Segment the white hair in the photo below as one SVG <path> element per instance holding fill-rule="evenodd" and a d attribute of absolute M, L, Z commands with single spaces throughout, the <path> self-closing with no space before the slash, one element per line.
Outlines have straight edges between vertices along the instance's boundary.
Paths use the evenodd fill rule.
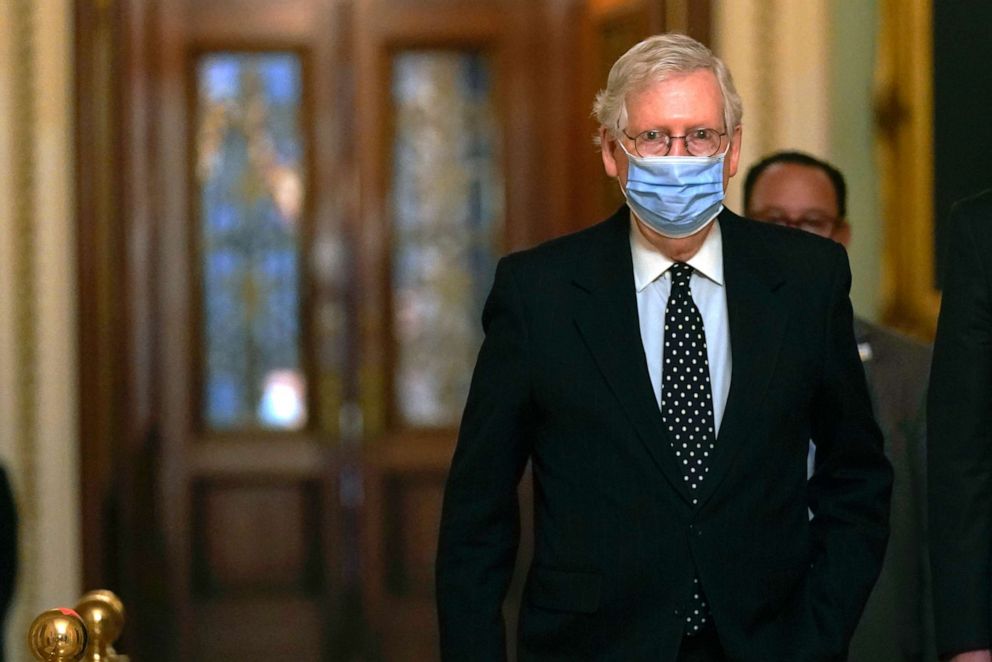
<path fill-rule="evenodd" d="M 627 119 L 626 98 L 629 94 L 638 91 L 651 84 L 663 81 L 674 75 L 685 74 L 702 69 L 713 71 L 722 95 L 725 131 L 732 133 L 740 123 L 743 112 L 741 98 L 737 92 L 731 75 L 725 64 L 704 45 L 688 36 L 676 33 L 666 33 L 648 38 L 635 45 L 616 61 L 610 71 L 606 88 L 597 93 L 593 107 L 593 115 L 614 137 L 618 130 L 625 128 Z"/>

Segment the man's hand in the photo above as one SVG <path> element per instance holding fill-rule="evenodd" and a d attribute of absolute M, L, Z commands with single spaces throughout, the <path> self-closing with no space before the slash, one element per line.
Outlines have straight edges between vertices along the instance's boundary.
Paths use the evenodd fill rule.
<path fill-rule="evenodd" d="M 949 662 L 992 662 L 992 651 L 988 650 L 979 650 L 975 651 L 970 651 L 956 655 L 950 658 Z"/>

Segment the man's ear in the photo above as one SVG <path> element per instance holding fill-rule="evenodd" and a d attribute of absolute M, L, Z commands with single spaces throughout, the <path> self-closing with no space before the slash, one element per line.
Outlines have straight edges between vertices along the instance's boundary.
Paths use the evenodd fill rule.
<path fill-rule="evenodd" d="M 601 153 L 605 171 L 608 176 L 614 178 L 618 177 L 619 171 L 615 156 L 615 151 L 617 147 L 616 141 L 606 127 L 601 126 L 599 130 Z"/>
<path fill-rule="evenodd" d="M 840 219 L 835 226 L 833 231 L 831 234 L 831 239 L 841 244 L 846 248 L 848 247 L 851 236 L 851 230 L 850 226 L 845 219 Z"/>
<path fill-rule="evenodd" d="M 731 136 L 729 153 L 727 157 L 729 161 L 729 177 L 736 175 L 738 169 L 742 138 L 742 128 L 739 124 L 734 130 Z"/>

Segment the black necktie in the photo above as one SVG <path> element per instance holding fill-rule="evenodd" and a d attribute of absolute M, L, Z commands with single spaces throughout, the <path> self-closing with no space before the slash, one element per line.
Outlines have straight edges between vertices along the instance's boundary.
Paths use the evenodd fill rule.
<path fill-rule="evenodd" d="M 696 495 L 709 468 L 709 460 L 714 449 L 715 431 L 706 342 L 702 318 L 691 296 L 690 285 L 692 267 L 684 263 L 676 263 L 670 268 L 672 284 L 665 315 L 663 380 L 661 401 L 662 415 L 685 481 L 693 495 L 693 504 L 699 503 Z M 699 631 L 708 618 L 708 607 L 697 576 L 694 580 L 693 596 L 686 614 L 685 631 L 690 635 Z"/>

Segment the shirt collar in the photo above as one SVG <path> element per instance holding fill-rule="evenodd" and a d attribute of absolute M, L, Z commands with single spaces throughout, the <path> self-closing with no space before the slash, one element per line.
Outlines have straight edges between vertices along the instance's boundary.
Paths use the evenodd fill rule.
<path fill-rule="evenodd" d="M 636 291 L 640 292 L 663 274 L 674 264 L 673 260 L 666 256 L 644 238 L 635 228 L 636 219 L 631 218 L 630 240 Z M 714 219 L 713 225 L 698 252 L 686 262 L 697 272 L 720 286 L 724 285 L 722 240 L 719 219 Z"/>

